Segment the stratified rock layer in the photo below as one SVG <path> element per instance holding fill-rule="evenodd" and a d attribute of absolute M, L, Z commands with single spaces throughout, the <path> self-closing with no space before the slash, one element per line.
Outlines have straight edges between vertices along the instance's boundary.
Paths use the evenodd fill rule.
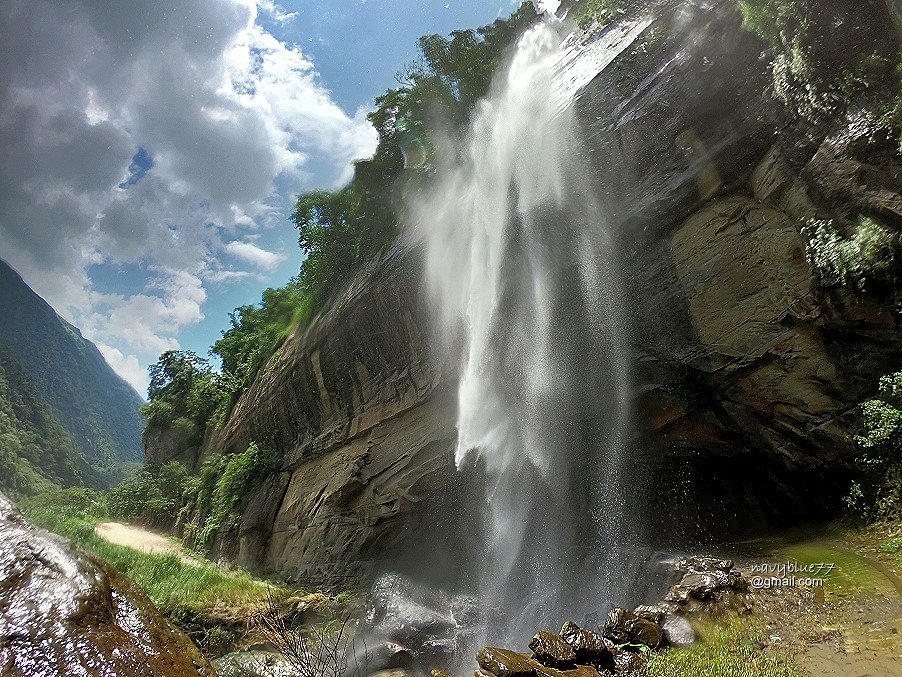
<path fill-rule="evenodd" d="M 855 406 L 875 391 L 878 377 L 902 365 L 899 324 L 889 305 L 846 288 L 825 284 L 808 261 L 804 228 L 811 217 L 849 224 L 865 214 L 897 230 L 901 229 L 902 157 L 874 116 L 863 110 L 806 128 L 771 99 L 763 44 L 746 30 L 733 2 L 666 2 L 645 33 L 585 87 L 576 104 L 599 198 L 622 236 L 623 285 L 633 348 L 634 430 L 626 494 L 636 525 L 650 525 L 647 541 L 690 540 L 827 517 L 840 508 L 854 454 L 848 434 Z M 471 542 L 479 555 L 479 522 L 469 520 L 471 482 L 454 467 L 456 400 L 454 372 L 427 350 L 434 341 L 416 250 L 402 243 L 359 275 L 347 292 L 307 328 L 291 336 L 238 403 L 224 429 L 208 436 L 201 454 L 239 452 L 253 441 L 284 453 L 283 465 L 254 488 L 242 507 L 240 523 L 225 525 L 215 539 L 212 556 L 224 556 L 256 572 L 285 574 L 301 583 L 367 587 L 385 561 L 396 571 L 403 552 L 419 575 L 437 574 L 447 585 Z M 163 461 L 182 451 L 148 448 L 148 458 Z M 885 44 L 890 23 L 874 21 L 873 32 Z"/>
<path fill-rule="evenodd" d="M 165 677 L 195 677 L 213 674 L 206 660 L 185 636 L 171 628 L 141 591 L 113 570 L 86 555 L 64 539 L 32 526 L 6 497 L 0 494 L 0 673 L 6 677 L 120 677 L 126 675 L 141 675 Z"/>

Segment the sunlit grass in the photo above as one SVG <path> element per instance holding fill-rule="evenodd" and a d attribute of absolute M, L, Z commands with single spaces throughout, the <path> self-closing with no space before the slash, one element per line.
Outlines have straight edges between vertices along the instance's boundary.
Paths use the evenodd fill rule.
<path fill-rule="evenodd" d="M 708 625 L 697 628 L 698 642 L 686 648 L 673 648 L 650 654 L 642 677 L 802 677 L 803 674 L 794 662 L 791 653 L 786 649 L 772 644 L 761 621 L 753 617 L 735 618 L 726 625 Z"/>
<path fill-rule="evenodd" d="M 177 554 L 150 554 L 109 542 L 94 533 L 95 525 L 104 519 L 106 515 L 94 513 L 89 505 L 53 505 L 53 501 L 42 501 L 26 507 L 26 514 L 32 522 L 52 532 L 70 539 L 90 554 L 104 561 L 143 589 L 155 606 L 166 614 L 181 607 L 200 612 L 216 607 L 226 606 L 236 608 L 263 602 L 270 596 L 280 598 L 288 595 L 288 590 L 254 578 L 245 572 L 228 572 L 207 561 L 186 562 Z"/>

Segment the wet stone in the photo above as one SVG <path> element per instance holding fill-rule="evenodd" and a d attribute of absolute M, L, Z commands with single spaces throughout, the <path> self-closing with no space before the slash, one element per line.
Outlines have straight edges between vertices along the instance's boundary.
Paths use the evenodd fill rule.
<path fill-rule="evenodd" d="M 533 677 L 535 662 L 530 660 L 530 656 L 506 649 L 491 647 L 483 647 L 477 654 L 477 663 L 482 670 L 498 677 Z"/>
<path fill-rule="evenodd" d="M 680 571 L 700 573 L 723 572 L 729 572 L 734 570 L 734 564 L 733 560 L 727 559 L 722 559 L 698 556 L 682 559 L 677 564 L 677 569 Z"/>
<path fill-rule="evenodd" d="M 616 673 L 618 677 L 626 675 L 635 675 L 645 666 L 645 659 L 641 654 L 626 650 L 619 650 L 614 657 L 616 668 Z"/>
<path fill-rule="evenodd" d="M 555 667 L 565 666 L 570 667 L 576 660 L 576 653 L 574 648 L 558 635 L 547 631 L 542 631 L 535 634 L 529 644 L 529 648 L 533 651 L 535 658 L 542 663 Z"/>
<path fill-rule="evenodd" d="M 664 618 L 669 615 L 676 613 L 678 607 L 673 604 L 662 602 L 662 603 L 651 605 L 641 605 L 634 610 L 634 613 L 637 617 L 645 619 L 660 625 Z"/>
<path fill-rule="evenodd" d="M 624 608 L 615 607 L 609 613 L 603 628 L 603 636 L 618 644 L 624 644 L 630 642 L 630 629 L 632 621 L 636 620 L 637 616 L 632 612 Z"/>
<path fill-rule="evenodd" d="M 560 634 L 561 638 L 569 644 L 575 650 L 577 663 L 588 663 L 612 671 L 615 667 L 613 656 L 616 646 L 609 640 L 588 630 L 581 628 L 575 623 L 568 621 L 562 627 Z"/>
<path fill-rule="evenodd" d="M 670 615 L 663 618 L 662 629 L 664 639 L 667 644 L 678 647 L 692 645 L 695 641 L 695 633 L 693 628 L 689 621 L 683 617 L 675 615 Z"/>
<path fill-rule="evenodd" d="M 585 665 L 578 665 L 573 668 L 564 670 L 557 669 L 536 663 L 534 670 L 536 677 L 601 677 L 600 673 L 594 667 Z"/>
<path fill-rule="evenodd" d="M 613 608 L 609 614 L 603 630 L 603 636 L 618 644 L 642 644 L 654 648 L 660 645 L 662 637 L 660 625 L 652 621 L 638 616 L 633 612 L 623 608 Z"/>
<path fill-rule="evenodd" d="M 0 493 L 0 673 L 5 677 L 59 677 L 82 674 L 103 677 L 130 675 L 177 677 L 195 677 L 212 674 L 212 667 L 185 635 L 175 631 L 159 613 L 143 592 L 107 565 L 87 555 L 67 540 L 31 525 L 4 495 Z"/>
<path fill-rule="evenodd" d="M 630 638 L 632 643 L 645 645 L 651 648 L 655 648 L 661 645 L 662 637 L 662 630 L 658 624 L 643 618 L 638 618 L 631 623 L 630 634 Z"/>

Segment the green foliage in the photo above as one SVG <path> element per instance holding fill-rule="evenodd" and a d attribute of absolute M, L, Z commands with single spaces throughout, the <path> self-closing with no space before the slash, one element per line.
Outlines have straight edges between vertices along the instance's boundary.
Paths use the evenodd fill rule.
<path fill-rule="evenodd" d="M 418 40 L 419 58 L 398 77 L 400 85 L 377 99 L 377 108 L 368 116 L 380 136 L 373 159 L 356 161 L 353 179 L 346 187 L 335 191 L 312 191 L 297 197 L 293 218 L 305 256 L 299 275 L 282 288 L 265 290 L 260 304 L 238 307 L 230 316 L 230 324 L 210 351 L 222 359 L 222 374 L 215 374 L 205 360 L 190 352 L 172 351 L 163 354 L 150 371 L 149 401 L 142 409 L 149 426 L 171 427 L 181 423 L 191 431 L 190 445 L 199 443 L 209 425 L 218 426 L 225 420 L 238 395 L 245 390 L 295 327 L 305 324 L 356 271 L 394 241 L 398 234 L 400 194 L 428 172 L 429 151 L 437 139 L 461 133 L 476 102 L 487 93 L 494 75 L 512 42 L 536 16 L 532 3 L 526 2 L 509 18 L 475 30 L 454 31 L 450 36 L 430 35 Z M 422 149 L 428 165 L 416 173 L 404 173 L 404 148 L 412 145 Z"/>
<path fill-rule="evenodd" d="M 231 398 L 233 389 L 228 381 L 220 374 L 213 371 L 206 360 L 189 351 L 167 351 L 161 355 L 158 361 L 149 367 L 150 382 L 148 390 L 149 401 L 141 409 L 149 427 L 169 427 L 177 425 L 195 433 L 191 443 L 199 443 L 207 424 L 218 410 Z"/>
<path fill-rule="evenodd" d="M 825 284 L 838 284 L 852 286 L 859 291 L 880 295 L 880 292 L 898 297 L 902 288 L 900 276 L 900 254 L 896 238 L 891 231 L 872 217 L 861 216 L 849 236 L 843 236 L 835 227 L 832 221 L 822 220 L 810 220 L 803 230 L 809 241 L 808 253 L 810 261 Z"/>
<path fill-rule="evenodd" d="M 73 467 L 61 458 L 74 449 L 80 480 L 97 487 L 107 486 L 122 476 L 122 463 L 136 463 L 142 458 L 141 433 L 142 422 L 139 410 L 142 400 L 107 364 L 95 346 L 84 339 L 76 329 L 63 320 L 4 263 L 0 261 L 0 340 L 5 368 L 11 360 L 28 382 L 29 400 L 40 402 L 43 413 L 38 416 L 46 421 L 50 417 L 56 420 L 55 430 L 45 446 L 47 452 L 39 462 L 28 461 L 38 474 L 44 475 L 57 469 L 57 480 L 67 484 Z M 33 421 L 37 429 L 46 428 L 46 424 Z"/>
<path fill-rule="evenodd" d="M 618 16 L 623 10 L 625 4 L 625 0 L 588 0 L 584 8 L 576 18 L 580 27 L 585 27 L 594 21 L 603 24 L 608 23 Z"/>
<path fill-rule="evenodd" d="M 400 85 L 377 99 L 377 109 L 368 116 L 379 133 L 379 143 L 373 159 L 356 163 L 354 178 L 346 188 L 338 191 L 315 191 L 299 196 L 293 220 L 299 231 L 299 244 L 306 254 L 299 279 L 300 287 L 316 309 L 362 264 L 395 239 L 397 232 L 397 196 L 407 182 L 402 180 L 404 146 L 415 142 L 418 147 L 431 148 L 436 137 L 457 134 L 463 129 L 476 102 L 485 95 L 509 45 L 536 16 L 532 4 L 526 2 L 509 18 L 475 30 L 453 31 L 449 37 L 438 35 L 423 36 L 418 42 L 419 57 L 399 78 Z"/>
<path fill-rule="evenodd" d="M 182 499 L 190 476 L 186 468 L 179 461 L 171 461 L 164 465 L 147 465 L 134 473 L 109 491 L 107 499 L 109 513 L 116 518 L 128 520 L 139 520 L 153 524 L 157 524 L 169 522 L 182 505 Z"/>
<path fill-rule="evenodd" d="M 320 308 L 327 298 L 362 263 L 370 259 L 382 248 L 390 243 L 396 235 L 395 218 L 383 199 L 372 197 L 355 182 L 338 192 L 316 191 L 302 195 L 298 200 L 293 219 L 299 231 L 299 244 L 306 254 L 299 280 L 300 286 L 316 308 Z"/>
<path fill-rule="evenodd" d="M 897 94 L 893 100 L 887 105 L 885 113 L 883 117 L 883 121 L 889 128 L 894 129 L 899 141 L 899 152 L 902 153 L 902 62 L 897 64 L 895 73 Z"/>
<path fill-rule="evenodd" d="M 213 564 L 205 562 L 187 562 L 175 554 L 150 554 L 113 544 L 96 535 L 94 530 L 97 523 L 109 517 L 104 494 L 88 489 L 81 488 L 51 492 L 25 501 L 22 506 L 28 518 L 35 524 L 70 539 L 91 554 L 103 560 L 142 588 L 158 608 L 170 616 L 178 609 L 204 610 L 215 605 L 239 605 L 258 600 L 263 600 L 274 594 L 281 595 L 280 590 L 269 584 L 257 580 L 245 573 L 225 573 Z"/>
<path fill-rule="evenodd" d="M 853 513 L 868 520 L 894 519 L 902 515 L 902 372 L 886 375 L 880 379 L 878 397 L 863 403 L 861 407 L 863 434 L 855 436 L 855 440 L 862 451 L 856 461 L 862 474 L 862 481 L 854 482 L 845 502 Z"/>
<path fill-rule="evenodd" d="M 880 550 L 885 553 L 896 554 L 902 552 L 902 536 L 894 536 L 888 540 L 881 546 Z"/>
<path fill-rule="evenodd" d="M 739 0 L 739 6 L 743 16 L 744 26 L 767 42 L 775 46 L 780 45 L 781 41 L 781 31 L 794 31 L 803 22 L 803 13 L 799 3 L 793 0 Z"/>
<path fill-rule="evenodd" d="M 0 489 L 15 499 L 49 490 L 55 485 L 68 486 L 81 483 L 87 470 L 82 454 L 73 444 L 71 438 L 51 410 L 37 394 L 30 379 L 0 342 Z"/>
<path fill-rule="evenodd" d="M 256 443 L 251 443 L 245 451 L 226 457 L 216 455 L 206 458 L 197 476 L 188 481 L 185 489 L 186 501 L 186 511 L 192 514 L 193 519 L 185 528 L 186 541 L 193 541 L 195 549 L 202 552 L 209 546 L 213 536 L 234 513 L 252 486 L 254 481 L 274 467 L 279 462 L 279 455 L 274 451 L 260 448 Z"/>
<path fill-rule="evenodd" d="M 644 677 L 766 677 L 800 677 L 804 675 L 794 662 L 789 651 L 769 642 L 768 632 L 761 622 L 751 617 L 733 619 L 727 626 L 712 625 L 699 628 L 699 641 L 689 647 L 670 649 L 648 654 L 648 661 L 640 674 Z M 770 644 L 767 650 L 763 649 Z"/>
<path fill-rule="evenodd" d="M 822 3 L 815 0 L 739 0 L 745 27 L 759 36 L 771 48 L 773 95 L 809 122 L 822 122 L 831 119 L 854 104 L 860 107 L 863 100 L 870 100 L 875 108 L 883 108 L 887 93 L 899 92 L 899 76 L 893 73 L 898 61 L 898 45 L 893 30 L 859 31 L 867 19 L 891 26 L 888 16 L 875 19 L 872 13 L 881 11 L 877 2 Z"/>
<path fill-rule="evenodd" d="M 264 290 L 260 305 L 238 307 L 230 316 L 231 325 L 213 345 L 211 352 L 221 358 L 223 371 L 231 380 L 235 391 L 246 389 L 256 374 L 284 341 L 294 327 L 307 321 L 310 315 L 310 298 L 304 294 L 299 281 L 295 279 L 283 288 Z"/>

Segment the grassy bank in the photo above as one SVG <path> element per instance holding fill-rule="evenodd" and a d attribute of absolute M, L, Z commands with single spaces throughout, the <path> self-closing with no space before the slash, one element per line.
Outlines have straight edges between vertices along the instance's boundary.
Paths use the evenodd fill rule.
<path fill-rule="evenodd" d="M 664 651 L 650 654 L 642 677 L 800 677 L 804 675 L 795 663 L 791 651 L 772 642 L 762 619 L 754 616 L 746 616 L 733 619 L 725 624 L 710 624 L 696 628 L 699 641 L 689 647 Z"/>
<path fill-rule="evenodd" d="M 804 567 L 823 583 L 818 587 L 800 583 L 756 590 L 752 614 L 694 626 L 699 640 L 692 646 L 649 654 L 643 677 L 809 677 L 813 675 L 902 674 L 902 637 L 899 633 L 902 616 L 902 521 L 886 521 L 862 529 L 830 532 L 803 542 L 775 542 L 761 555 L 743 563 L 743 568 L 764 564 L 774 566 L 790 563 Z"/>
<path fill-rule="evenodd" d="M 88 553 L 104 561 L 142 588 L 158 609 L 193 639 L 208 654 L 217 655 L 229 650 L 246 636 L 252 617 L 272 599 L 279 601 L 289 597 L 290 591 L 286 588 L 259 580 L 244 572 L 225 571 L 213 563 L 201 560 L 194 562 L 186 561 L 177 554 L 150 554 L 108 542 L 95 533 L 96 524 L 111 518 L 104 494 L 93 490 L 79 488 L 53 491 L 24 501 L 21 507 L 33 523 L 71 540 Z"/>

